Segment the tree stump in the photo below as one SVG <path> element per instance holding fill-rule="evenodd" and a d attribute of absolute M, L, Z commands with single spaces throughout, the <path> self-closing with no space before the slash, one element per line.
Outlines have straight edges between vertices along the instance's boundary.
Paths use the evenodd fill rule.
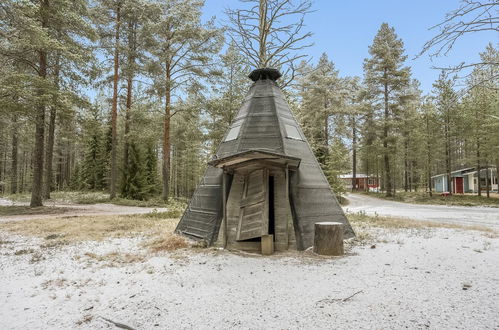
<path fill-rule="evenodd" d="M 338 222 L 320 222 L 315 224 L 314 246 L 313 249 L 314 253 L 321 255 L 339 256 L 344 254 L 343 237 L 343 224 Z"/>

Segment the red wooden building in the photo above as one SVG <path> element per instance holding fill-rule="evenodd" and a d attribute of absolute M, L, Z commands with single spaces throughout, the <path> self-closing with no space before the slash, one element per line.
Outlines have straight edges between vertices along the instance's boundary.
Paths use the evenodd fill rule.
<path fill-rule="evenodd" d="M 355 186 L 356 186 L 354 190 L 361 191 L 379 191 L 379 178 L 374 177 L 370 177 L 365 174 L 357 173 L 354 181 L 352 173 L 348 174 L 340 175 L 340 179 L 344 182 L 346 190 L 348 191 L 352 191 L 353 185 L 355 181 Z"/>

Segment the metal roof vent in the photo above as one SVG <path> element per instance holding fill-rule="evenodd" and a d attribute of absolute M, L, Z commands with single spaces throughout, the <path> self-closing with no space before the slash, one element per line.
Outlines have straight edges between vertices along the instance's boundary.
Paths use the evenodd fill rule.
<path fill-rule="evenodd" d="M 275 81 L 281 77 L 282 76 L 280 72 L 276 69 L 270 68 L 262 68 L 254 70 L 250 73 L 248 77 L 253 81 L 255 82 L 259 80 L 269 79 L 273 81 Z"/>

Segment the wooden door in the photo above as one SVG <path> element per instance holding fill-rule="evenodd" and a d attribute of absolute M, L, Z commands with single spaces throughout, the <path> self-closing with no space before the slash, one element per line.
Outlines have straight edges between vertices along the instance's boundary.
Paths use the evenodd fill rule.
<path fill-rule="evenodd" d="M 268 211 L 268 170 L 264 169 L 259 169 L 253 171 L 246 175 L 243 190 L 243 194 L 240 205 L 240 214 L 236 240 L 240 241 L 259 237 L 268 234 L 268 224 L 269 220 Z"/>
<path fill-rule="evenodd" d="M 456 177 L 455 180 L 455 193 L 463 194 L 464 192 L 463 182 L 463 178 L 461 177 Z"/>

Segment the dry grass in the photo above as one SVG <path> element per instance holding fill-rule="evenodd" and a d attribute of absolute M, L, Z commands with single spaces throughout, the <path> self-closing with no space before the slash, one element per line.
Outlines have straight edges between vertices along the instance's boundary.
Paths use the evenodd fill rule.
<path fill-rule="evenodd" d="M 102 255 L 98 255 L 93 253 L 88 252 L 83 255 L 100 262 L 105 262 L 112 266 L 126 264 L 138 262 L 143 262 L 146 258 L 142 255 L 131 254 L 125 253 L 125 254 L 117 252 L 113 252 Z"/>
<path fill-rule="evenodd" d="M 62 218 L 41 219 L 0 223 L 0 230 L 5 230 L 18 234 L 44 238 L 44 243 L 39 246 L 43 248 L 52 248 L 80 241 L 98 241 L 109 238 L 131 237 L 139 235 L 147 236 L 152 238 L 143 245 L 153 252 L 170 251 L 186 248 L 193 246 L 183 237 L 173 233 L 179 218 L 162 218 L 167 214 L 157 213 L 138 215 L 104 216 L 97 216 Z M 143 261 L 143 256 L 114 253 L 110 253 L 105 255 L 85 254 L 90 258 L 115 265 Z"/>
<path fill-rule="evenodd" d="M 456 194 L 449 196 L 442 196 L 438 193 L 434 193 L 431 197 L 425 192 L 398 192 L 392 197 L 386 197 L 384 193 L 362 193 L 375 197 L 395 201 L 418 204 L 448 205 L 463 206 L 480 206 L 499 207 L 499 193 L 490 193 L 490 198 L 487 198 L 484 193 L 481 197 L 475 194 Z"/>
<path fill-rule="evenodd" d="M 67 242 L 71 242 L 92 240 L 97 241 L 108 238 L 125 237 L 135 236 L 139 233 L 148 236 L 157 236 L 167 233 L 172 233 L 178 222 L 178 219 L 170 219 L 152 218 L 139 215 L 123 215 L 121 216 L 97 216 L 81 217 L 61 218 L 41 219 L 0 223 L 0 230 L 6 230 L 17 234 L 41 237 L 45 238 L 49 247 Z"/>
<path fill-rule="evenodd" d="M 70 208 L 44 206 L 40 207 L 18 206 L 12 205 L 14 206 L 0 206 L 0 216 L 24 215 L 36 215 L 57 214 L 61 214 L 71 210 Z"/>
<path fill-rule="evenodd" d="M 495 236 L 499 235 L 498 232 L 490 228 L 482 226 L 468 226 L 459 224 L 439 223 L 440 222 L 423 221 L 401 218 L 373 216 L 368 216 L 362 213 L 357 213 L 355 214 L 351 213 L 346 215 L 356 230 L 372 226 L 393 229 L 412 229 L 435 228 L 440 228 L 459 229 L 480 231 Z"/>
<path fill-rule="evenodd" d="M 189 247 L 189 243 L 187 242 L 185 238 L 179 235 L 169 232 L 162 235 L 156 239 L 148 243 L 147 246 L 150 250 L 154 252 L 165 251 L 169 251 L 176 250 Z"/>

